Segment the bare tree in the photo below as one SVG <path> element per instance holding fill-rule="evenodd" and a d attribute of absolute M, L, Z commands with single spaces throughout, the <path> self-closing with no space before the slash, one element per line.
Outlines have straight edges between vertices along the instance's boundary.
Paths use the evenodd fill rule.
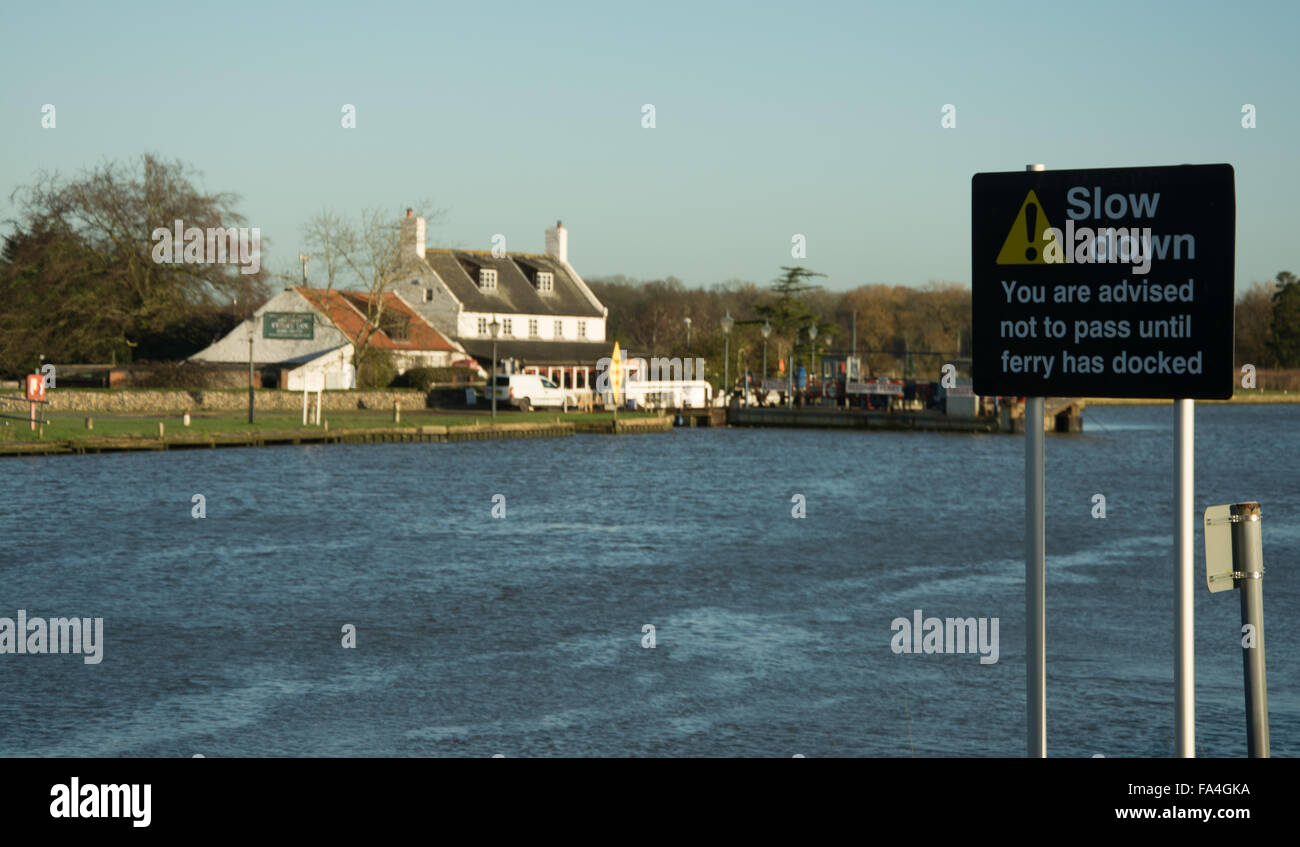
<path fill-rule="evenodd" d="M 175 221 L 181 220 L 187 233 L 193 226 L 208 233 L 242 225 L 245 220 L 232 209 L 238 196 L 228 193 L 204 194 L 192 184 L 188 166 L 147 153 L 134 163 L 107 162 L 72 179 L 41 172 L 33 184 L 16 189 L 11 198 L 19 212 L 0 263 L 0 302 L 27 304 L 21 311 L 0 314 L 0 331 L 11 343 L 3 353 L 6 360 L 28 356 L 31 344 L 39 344 L 45 353 L 71 359 L 126 354 L 139 346 L 146 354 L 184 346 L 195 331 L 195 317 L 216 312 L 236 296 L 266 298 L 265 272 L 242 273 L 239 264 L 208 254 L 175 262 L 155 236 L 156 229 L 172 233 Z"/>
<path fill-rule="evenodd" d="M 353 290 L 365 295 L 352 301 L 365 318 L 361 330 L 350 338 L 353 348 L 353 361 L 360 377 L 363 368 L 374 367 L 378 358 L 371 347 L 376 334 L 386 329 L 386 295 L 397 282 L 413 273 L 423 273 L 422 258 L 402 253 L 400 235 L 400 219 L 384 209 L 369 208 L 362 211 L 356 222 L 332 210 L 322 210 L 310 220 L 304 230 L 304 241 L 307 249 L 323 268 L 327 290 Z M 415 214 L 428 220 L 439 220 L 446 212 L 438 210 L 427 213 L 417 210 Z"/>

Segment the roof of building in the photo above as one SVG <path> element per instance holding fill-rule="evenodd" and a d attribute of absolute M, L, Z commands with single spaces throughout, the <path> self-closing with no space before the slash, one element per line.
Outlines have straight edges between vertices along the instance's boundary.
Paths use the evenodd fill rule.
<path fill-rule="evenodd" d="M 600 359 L 611 356 L 613 342 L 549 341 L 522 341 L 497 339 L 497 359 L 515 358 L 527 365 L 572 365 L 595 366 Z M 492 339 L 462 339 L 462 345 L 475 359 L 490 360 L 492 353 Z"/>
<path fill-rule="evenodd" d="M 285 359 L 278 364 L 284 365 L 301 365 L 350 347 L 350 345 L 341 345 L 339 346 L 311 352 Z"/>
<path fill-rule="evenodd" d="M 601 317 L 604 313 L 585 293 L 580 282 L 573 277 L 565 263 L 548 254 L 510 253 L 498 258 L 489 251 L 458 250 L 446 248 L 426 249 L 425 259 L 467 311 L 566 316 L 582 316 Z M 497 285 L 495 290 L 481 290 L 478 285 L 478 272 L 481 268 L 497 270 Z M 541 293 L 536 288 L 536 276 L 540 271 L 553 274 L 553 292 Z"/>
<path fill-rule="evenodd" d="M 395 293 L 385 292 L 381 327 L 373 331 L 368 343 L 371 348 L 398 351 L 451 351 L 459 349 Z M 355 342 L 368 324 L 371 295 L 359 291 L 296 287 L 295 290 L 313 306 L 325 314 L 338 329 Z M 396 327 L 390 320 L 406 327 L 406 338 L 402 341 Z"/>

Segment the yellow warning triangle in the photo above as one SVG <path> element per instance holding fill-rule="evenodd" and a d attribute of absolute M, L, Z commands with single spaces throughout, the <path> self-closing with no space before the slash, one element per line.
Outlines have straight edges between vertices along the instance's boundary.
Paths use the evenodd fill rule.
<path fill-rule="evenodd" d="M 997 257 L 996 265 L 1021 265 L 1046 264 L 1043 254 L 1046 243 L 1044 235 L 1050 225 L 1035 192 L 1031 189 L 1028 193 L 1004 242 Z"/>

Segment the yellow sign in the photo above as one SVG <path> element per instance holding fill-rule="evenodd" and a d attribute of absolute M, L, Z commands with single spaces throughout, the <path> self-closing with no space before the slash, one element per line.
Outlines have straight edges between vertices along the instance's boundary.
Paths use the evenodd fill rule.
<path fill-rule="evenodd" d="M 622 378 L 623 363 L 622 365 L 619 344 L 615 342 L 611 359 L 610 368 L 610 381 L 611 391 L 615 405 L 618 405 Z"/>
<path fill-rule="evenodd" d="M 1046 264 L 1043 253 L 1046 245 L 1045 234 L 1050 225 L 1035 192 L 1031 189 L 1027 195 L 997 257 L 996 265 L 1015 265 Z"/>

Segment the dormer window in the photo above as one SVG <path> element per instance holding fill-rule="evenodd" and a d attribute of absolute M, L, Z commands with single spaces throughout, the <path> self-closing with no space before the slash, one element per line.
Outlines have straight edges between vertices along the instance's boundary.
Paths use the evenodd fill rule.
<path fill-rule="evenodd" d="M 481 268 L 479 272 L 478 286 L 480 290 L 495 290 L 497 287 L 497 271 L 494 269 Z"/>
<path fill-rule="evenodd" d="M 379 327 L 392 341 L 399 343 L 409 342 L 410 322 L 407 316 L 386 311 L 380 316 Z"/>
<path fill-rule="evenodd" d="M 544 293 L 551 293 L 554 289 L 554 278 L 552 272 L 538 272 L 536 275 L 536 287 L 539 292 Z"/>

